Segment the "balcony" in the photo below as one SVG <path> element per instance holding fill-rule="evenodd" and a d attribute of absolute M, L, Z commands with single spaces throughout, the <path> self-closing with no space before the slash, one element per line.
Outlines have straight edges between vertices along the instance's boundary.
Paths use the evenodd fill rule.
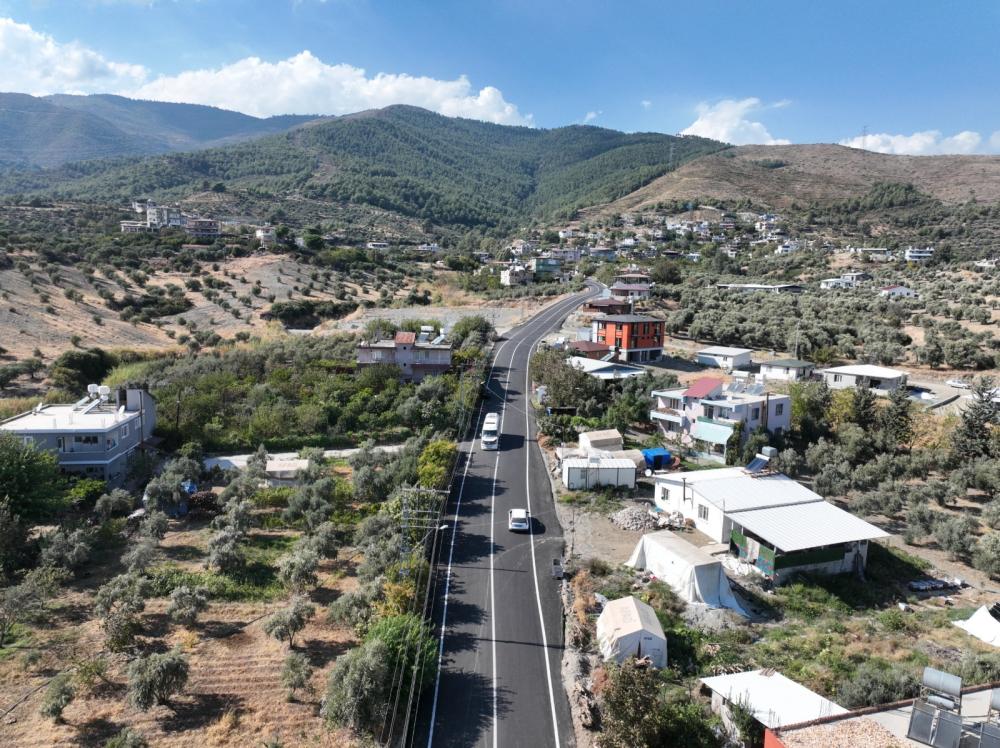
<path fill-rule="evenodd" d="M 685 418 L 683 414 L 675 409 L 659 407 L 649 410 L 649 416 L 651 420 L 660 420 L 672 422 L 683 426 Z"/>

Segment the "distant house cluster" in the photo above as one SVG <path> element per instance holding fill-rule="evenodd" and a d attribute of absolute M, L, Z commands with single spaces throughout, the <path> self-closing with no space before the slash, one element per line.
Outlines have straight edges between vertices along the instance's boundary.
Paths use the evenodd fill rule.
<path fill-rule="evenodd" d="M 177 228 L 186 232 L 190 237 L 198 239 L 214 239 L 220 236 L 220 221 L 182 212 L 179 207 L 160 205 L 150 200 L 138 200 L 132 202 L 132 210 L 142 218 L 120 221 L 120 233 L 155 233 L 162 229 Z"/>

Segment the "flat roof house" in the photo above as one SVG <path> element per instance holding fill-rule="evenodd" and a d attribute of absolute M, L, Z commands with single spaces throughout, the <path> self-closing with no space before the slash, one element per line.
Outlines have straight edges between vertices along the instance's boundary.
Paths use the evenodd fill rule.
<path fill-rule="evenodd" d="M 804 361 L 790 358 L 761 362 L 760 373 L 767 379 L 787 381 L 800 381 L 810 378 L 815 368 L 814 364 Z"/>
<path fill-rule="evenodd" d="M 658 360 L 662 355 L 665 324 L 663 320 L 648 316 L 631 314 L 605 315 L 596 317 L 592 322 L 592 340 L 612 346 L 619 360 L 632 363 L 638 363 Z"/>
<path fill-rule="evenodd" d="M 425 376 L 444 373 L 451 367 L 452 344 L 445 341 L 444 336 L 440 335 L 432 339 L 430 331 L 422 331 L 419 338 L 416 333 L 399 331 L 391 340 L 361 341 L 357 347 L 357 362 L 359 366 L 378 364 L 389 364 L 397 366 L 404 381 L 420 382 Z"/>
<path fill-rule="evenodd" d="M 819 495 L 783 474 L 767 470 L 767 458 L 761 455 L 750 466 L 655 475 L 655 504 L 664 512 L 679 512 L 713 541 L 729 544 L 731 553 L 761 574 L 779 583 L 798 572 L 845 573 L 865 569 L 869 540 L 888 537 L 881 529 L 827 502 Z"/>
<path fill-rule="evenodd" d="M 665 438 L 687 447 L 698 456 L 725 463 L 731 437 L 738 429 L 745 437 L 760 426 L 775 434 L 789 430 L 791 423 L 791 400 L 789 396 L 765 392 L 762 385 L 753 385 L 745 390 L 742 384 L 731 384 L 727 390 L 723 380 L 704 376 L 684 388 L 652 391 L 651 395 L 655 401 L 650 417 Z"/>
<path fill-rule="evenodd" d="M 628 314 L 631 309 L 631 305 L 628 301 L 612 298 L 599 298 L 588 302 L 583 306 L 586 311 L 612 315 L 621 315 Z"/>
<path fill-rule="evenodd" d="M 713 346 L 697 351 L 695 358 L 696 362 L 707 366 L 717 367 L 726 370 L 739 369 L 750 365 L 752 350 L 736 347 Z"/>
<path fill-rule="evenodd" d="M 617 281 L 610 287 L 610 291 L 613 298 L 626 301 L 636 301 L 650 298 L 651 286 L 647 283 L 628 283 Z"/>
<path fill-rule="evenodd" d="M 0 430 L 9 432 L 26 444 L 55 453 L 60 468 L 65 472 L 106 481 L 114 487 L 126 481 L 130 458 L 152 435 L 156 422 L 156 405 L 150 394 L 142 388 L 116 389 L 112 399 L 111 388 L 89 385 L 87 396 L 73 404 L 36 406 L 32 411 L 9 418 L 0 423 Z"/>
<path fill-rule="evenodd" d="M 907 374 L 901 371 L 885 367 L 867 364 L 841 366 L 819 370 L 818 373 L 831 389 L 847 389 L 862 386 L 876 391 L 889 392 L 906 385 Z"/>

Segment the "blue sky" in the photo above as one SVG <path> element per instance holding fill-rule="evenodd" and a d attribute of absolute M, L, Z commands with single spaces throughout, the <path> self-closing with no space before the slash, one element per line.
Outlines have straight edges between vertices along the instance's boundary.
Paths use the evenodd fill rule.
<path fill-rule="evenodd" d="M 31 93 L 102 92 L 217 105 L 261 115 L 287 112 L 337 114 L 398 102 L 504 123 L 550 127 L 582 122 L 631 131 L 692 132 L 735 142 L 839 142 L 899 153 L 1000 152 L 1000 57 L 997 53 L 1000 2 L 938 0 L 819 2 L 722 1 L 476 0 L 257 0 L 0 0 L 0 89 Z"/>

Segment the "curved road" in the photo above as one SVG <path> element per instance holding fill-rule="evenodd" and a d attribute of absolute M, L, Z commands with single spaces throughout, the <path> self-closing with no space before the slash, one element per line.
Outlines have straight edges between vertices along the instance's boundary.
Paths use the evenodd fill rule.
<path fill-rule="evenodd" d="M 449 529 L 442 533 L 438 583 L 433 614 L 440 645 L 438 679 L 421 698 L 413 746 L 563 746 L 572 743 L 570 711 L 561 680 L 563 624 L 558 582 L 550 577 L 552 559 L 563 555 L 563 540 L 542 458 L 535 444 L 534 414 L 526 402 L 529 393 L 528 361 L 539 339 L 560 325 L 569 312 L 598 291 L 595 286 L 552 305 L 512 331 L 496 346 L 489 382 L 490 395 L 479 409 L 475 431 L 462 445 L 464 461 L 447 510 Z M 502 427 L 499 451 L 483 451 L 477 438 L 486 412 L 499 413 Z M 532 533 L 517 534 L 507 531 L 508 509 L 529 507 L 534 520 Z"/>

